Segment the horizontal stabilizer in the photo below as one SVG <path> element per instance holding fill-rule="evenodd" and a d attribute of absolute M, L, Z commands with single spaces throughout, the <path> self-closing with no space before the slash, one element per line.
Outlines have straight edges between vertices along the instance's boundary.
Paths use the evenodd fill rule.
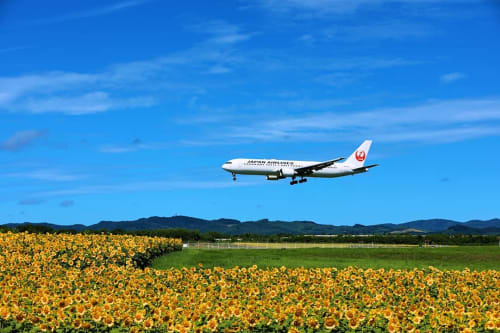
<path fill-rule="evenodd" d="M 357 168 L 351 170 L 354 172 L 364 172 L 368 171 L 369 168 L 375 167 L 379 165 L 380 164 L 372 164 L 374 165 L 370 165 Z"/>

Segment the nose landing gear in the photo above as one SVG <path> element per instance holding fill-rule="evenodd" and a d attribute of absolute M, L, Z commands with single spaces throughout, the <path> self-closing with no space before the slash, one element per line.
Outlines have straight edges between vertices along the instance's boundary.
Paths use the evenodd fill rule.
<path fill-rule="evenodd" d="M 236 181 L 236 174 L 234 173 L 232 173 L 232 174 L 233 179 L 232 177 L 233 181 Z"/>

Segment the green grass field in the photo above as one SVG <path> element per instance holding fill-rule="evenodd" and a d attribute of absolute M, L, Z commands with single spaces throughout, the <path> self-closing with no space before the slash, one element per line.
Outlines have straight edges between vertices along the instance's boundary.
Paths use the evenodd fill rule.
<path fill-rule="evenodd" d="M 500 246 L 476 246 L 474 247 L 418 248 L 336 248 L 322 249 L 318 248 L 300 249 L 264 249 L 260 250 L 250 249 L 222 250 L 186 249 L 157 258 L 152 262 L 152 267 L 158 269 L 192 267 L 202 263 L 204 267 L 217 267 L 231 268 L 236 266 L 243 267 L 248 267 L 255 264 L 261 268 L 272 267 L 333 267 L 342 268 L 350 266 L 356 266 L 362 268 L 409 269 L 433 266 L 439 269 L 454 269 L 461 270 L 467 267 L 473 270 L 486 270 L 491 269 L 500 270 Z"/>

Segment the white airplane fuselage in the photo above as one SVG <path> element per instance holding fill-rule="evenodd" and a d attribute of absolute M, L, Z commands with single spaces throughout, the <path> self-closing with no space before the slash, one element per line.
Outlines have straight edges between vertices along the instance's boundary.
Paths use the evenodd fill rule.
<path fill-rule="evenodd" d="M 236 180 L 236 174 L 249 175 L 265 175 L 268 180 L 276 180 L 283 179 L 288 177 L 292 177 L 291 185 L 307 181 L 307 177 L 328 178 L 332 178 L 358 174 L 366 172 L 371 168 L 378 165 L 363 166 L 372 142 L 371 140 L 365 140 L 349 157 L 345 162 L 339 163 L 343 158 L 342 157 L 321 162 L 313 161 L 282 160 L 270 159 L 255 159 L 237 158 L 226 162 L 222 167 L 225 171 L 231 172 L 233 176 L 233 180 Z M 299 181 L 294 180 L 300 177 Z"/>
<path fill-rule="evenodd" d="M 250 159 L 238 158 L 227 162 L 221 167 L 225 170 L 234 174 L 251 175 L 277 175 L 282 174 L 283 178 L 287 177 L 298 176 L 294 171 L 295 168 L 301 168 L 320 163 L 322 162 L 310 161 L 280 160 L 270 159 Z M 306 177 L 315 177 L 332 178 L 355 174 L 351 167 L 350 167 L 344 163 L 334 163 L 336 164 L 314 171 Z"/>

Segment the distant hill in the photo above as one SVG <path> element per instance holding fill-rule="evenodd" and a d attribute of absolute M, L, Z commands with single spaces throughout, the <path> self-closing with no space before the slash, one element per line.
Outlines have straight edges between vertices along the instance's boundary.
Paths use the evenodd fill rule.
<path fill-rule="evenodd" d="M 336 233 L 339 227 L 328 225 L 322 225 L 309 221 L 296 221 L 292 222 L 270 221 L 266 219 L 249 222 L 241 222 L 237 220 L 229 219 L 206 220 L 202 219 L 185 216 L 175 216 L 171 217 L 156 217 L 144 218 L 133 221 L 122 221 L 118 222 L 106 221 L 102 221 L 96 224 L 89 226 L 89 229 L 98 230 L 102 229 L 109 230 L 120 229 L 130 231 L 160 229 L 181 228 L 195 230 L 202 232 L 206 232 L 213 231 L 232 235 L 249 233 L 258 234 L 329 234 Z"/>
<path fill-rule="evenodd" d="M 418 220 L 397 225 L 398 227 L 402 227 L 415 229 L 424 230 L 427 232 L 439 232 L 455 226 L 457 225 L 461 225 L 462 223 L 455 221 L 443 219 L 430 219 L 428 220 Z"/>
<path fill-rule="evenodd" d="M 82 224 L 62 225 L 47 223 L 43 222 L 37 223 L 27 222 L 23 222 L 25 223 L 10 223 L 4 224 L 1 226 L 10 227 L 12 228 L 24 225 L 33 225 L 37 226 L 46 227 L 56 230 L 69 230 L 82 231 L 88 228 L 88 227 Z"/>
<path fill-rule="evenodd" d="M 205 232 L 213 231 L 231 235 L 235 235 L 248 233 L 268 235 L 277 234 L 301 234 L 310 235 L 343 234 L 361 235 L 366 234 L 401 233 L 423 234 L 428 233 L 463 234 L 488 234 L 493 235 L 500 234 L 500 219 L 494 219 L 485 221 L 477 220 L 463 222 L 441 219 L 420 220 L 397 224 L 389 223 L 365 226 L 360 224 L 356 224 L 352 226 L 340 226 L 319 224 L 312 221 L 291 221 L 293 222 L 263 220 L 243 222 L 233 219 L 224 219 L 208 220 L 186 216 L 159 217 L 155 216 L 131 221 L 104 221 L 88 226 L 80 224 L 68 225 L 60 225 L 48 223 L 32 223 L 36 225 L 43 226 L 58 230 L 69 229 L 80 231 L 87 229 L 94 230 L 106 230 L 110 231 L 118 229 L 126 231 L 132 231 L 179 228 L 194 230 Z M 14 227 L 31 223 L 10 223 L 3 225 L 9 227 Z"/>
<path fill-rule="evenodd" d="M 493 219 L 484 221 L 480 220 L 473 220 L 463 223 L 468 227 L 475 228 L 479 229 L 490 228 L 500 227 L 499 224 L 500 219 Z"/>
<path fill-rule="evenodd" d="M 497 227 L 476 228 L 472 228 L 466 225 L 457 225 L 449 228 L 445 231 L 442 233 L 449 234 L 460 234 L 481 235 L 495 235 L 500 234 L 500 227 L 496 226 Z"/>

